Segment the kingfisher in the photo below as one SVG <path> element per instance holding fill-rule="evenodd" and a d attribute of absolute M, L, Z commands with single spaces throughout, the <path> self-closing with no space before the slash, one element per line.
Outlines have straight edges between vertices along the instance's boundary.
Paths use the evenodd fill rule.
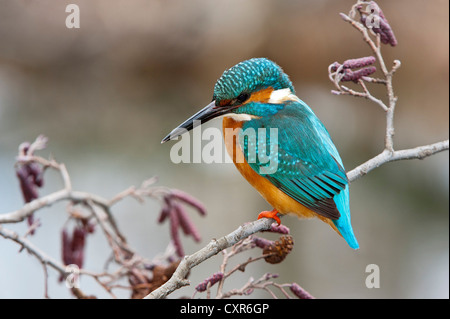
<path fill-rule="evenodd" d="M 274 209 L 261 212 L 257 218 L 272 218 L 280 225 L 280 215 L 292 214 L 302 218 L 318 218 L 332 227 L 338 234 L 342 236 L 351 248 L 358 250 L 359 246 L 351 225 L 349 201 L 349 182 L 340 156 L 326 128 L 307 104 L 297 97 L 293 85 L 288 76 L 278 64 L 266 58 L 253 58 L 239 63 L 225 71 L 215 84 L 212 102 L 182 123 L 163 139 L 161 143 L 177 137 L 192 129 L 197 121 L 204 123 L 223 115 L 223 131 L 226 149 L 239 172 L 262 196 Z M 276 164 L 274 169 L 267 169 L 268 160 Z M 253 138 L 247 132 L 251 131 L 258 132 Z M 226 136 L 229 131 L 234 132 L 232 139 Z M 277 135 L 272 134 L 274 128 Z M 262 155 L 266 155 L 266 161 Z"/>

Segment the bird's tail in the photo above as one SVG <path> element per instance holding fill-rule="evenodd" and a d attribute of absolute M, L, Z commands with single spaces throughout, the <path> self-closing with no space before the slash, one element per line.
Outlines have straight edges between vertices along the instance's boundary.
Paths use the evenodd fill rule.
<path fill-rule="evenodd" d="M 336 220 L 332 220 L 334 224 L 339 231 L 342 236 L 346 241 L 350 247 L 354 249 L 358 249 L 359 245 L 353 231 L 351 224 L 350 212 L 349 203 L 349 190 L 347 184 L 346 188 L 333 198 L 338 209 L 341 214 L 340 218 Z"/>

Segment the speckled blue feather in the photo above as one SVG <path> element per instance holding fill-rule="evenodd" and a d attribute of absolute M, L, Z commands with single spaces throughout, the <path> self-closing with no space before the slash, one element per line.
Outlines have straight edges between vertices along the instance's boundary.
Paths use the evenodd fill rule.
<path fill-rule="evenodd" d="M 254 92 L 267 87 L 273 87 L 275 90 L 283 88 L 290 88 L 293 93 L 295 93 L 294 88 L 289 78 L 284 72 L 280 72 L 281 68 L 274 62 L 264 58 L 254 58 L 239 63 L 236 65 L 225 71 L 216 83 L 214 89 L 214 95 L 213 99 L 217 101 L 236 98 L 240 94 L 243 92 Z"/>

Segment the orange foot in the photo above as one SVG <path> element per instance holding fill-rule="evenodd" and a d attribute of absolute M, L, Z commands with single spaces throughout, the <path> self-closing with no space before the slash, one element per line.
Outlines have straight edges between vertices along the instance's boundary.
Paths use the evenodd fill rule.
<path fill-rule="evenodd" d="M 281 221 L 279 217 L 277 216 L 278 212 L 276 209 L 271 210 L 273 211 L 263 211 L 259 214 L 257 219 L 266 218 L 271 218 L 275 220 L 278 224 L 279 226 L 281 223 Z"/>

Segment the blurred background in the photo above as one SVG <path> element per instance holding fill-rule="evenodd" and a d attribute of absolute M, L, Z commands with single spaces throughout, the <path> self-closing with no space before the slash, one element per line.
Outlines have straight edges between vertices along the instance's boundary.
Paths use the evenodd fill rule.
<path fill-rule="evenodd" d="M 182 121 L 210 102 L 214 83 L 224 70 L 243 60 L 253 57 L 267 57 L 277 62 L 290 75 L 299 97 L 309 104 L 328 129 L 348 171 L 383 150 L 385 118 L 380 108 L 366 100 L 329 94 L 332 87 L 326 70 L 330 63 L 372 54 L 358 32 L 340 18 L 338 12 L 347 13 L 354 2 L 324 0 L 168 1 L 144 0 L 10 1 L 0 0 L 0 214 L 21 208 L 23 201 L 13 167 L 18 145 L 44 134 L 49 137 L 49 146 L 41 155 L 52 155 L 67 166 L 75 189 L 91 192 L 109 198 L 131 185 L 138 185 L 149 177 L 158 176 L 160 185 L 188 191 L 206 205 L 210 214 L 203 218 L 192 212 L 192 216 L 204 240 L 199 244 L 183 237 L 186 253 L 193 253 L 214 238 L 222 237 L 270 207 L 239 174 L 232 164 L 172 164 L 169 155 L 172 143 L 160 144 L 161 139 Z M 279 273 L 278 283 L 297 282 L 317 298 L 449 298 L 449 152 L 444 152 L 422 160 L 404 161 L 386 164 L 350 185 L 352 223 L 361 248 L 355 252 L 326 225 L 316 220 L 300 220 L 291 216 L 282 218 L 296 241 L 293 251 L 282 264 L 255 263 L 229 280 L 225 289 L 238 288 L 251 276 L 257 278 L 265 272 Z M 399 150 L 448 139 L 449 123 L 449 2 L 444 0 L 422 1 L 378 1 L 400 42 L 397 47 L 383 46 L 383 54 L 389 67 L 395 58 L 403 62 L 394 79 L 395 92 L 399 99 L 395 116 L 395 147 Z M 167 224 L 157 225 L 159 203 L 149 201 L 143 206 L 129 199 L 114 207 L 113 212 L 132 247 L 149 259 L 164 250 L 170 239 Z M 44 294 L 44 274 L 39 261 L 24 252 L 18 254 L 19 246 L 0 237 L 0 298 L 42 298 Z M 60 261 L 60 230 L 66 218 L 65 204 L 61 203 L 36 213 L 43 225 L 30 240 Z M 100 272 L 110 251 L 99 229 L 94 236 L 88 237 L 85 268 Z M 191 271 L 192 286 L 177 291 L 170 297 L 191 296 L 195 285 L 220 268 L 221 257 L 216 256 Z M 76 3 L 81 11 L 81 29 L 69 29 L 65 27 L 66 5 Z M 49 269 L 49 293 L 50 297 L 67 298 L 71 296 L 64 285 L 57 283 L 58 273 Z M 365 284 L 367 264 L 377 264 L 380 268 L 380 288 L 368 289 Z M 47 171 L 43 195 L 61 188 L 59 175 Z M 81 287 L 85 293 L 109 297 L 95 282 L 82 277 Z M 23 223 L 5 226 L 23 234 L 27 226 Z M 385 98 L 384 89 L 371 86 L 373 95 Z M 255 292 L 251 297 L 270 298 L 266 292 Z M 210 121 L 207 126 L 221 127 L 221 120 Z M 130 292 L 116 291 L 118 296 L 126 298 Z"/>

